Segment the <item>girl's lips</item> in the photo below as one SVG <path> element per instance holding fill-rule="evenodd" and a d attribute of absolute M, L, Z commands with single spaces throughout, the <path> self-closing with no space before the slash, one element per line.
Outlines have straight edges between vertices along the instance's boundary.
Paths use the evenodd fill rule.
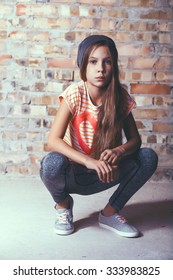
<path fill-rule="evenodd" d="M 103 76 L 99 77 L 96 77 L 96 80 L 104 80 L 106 78 Z"/>

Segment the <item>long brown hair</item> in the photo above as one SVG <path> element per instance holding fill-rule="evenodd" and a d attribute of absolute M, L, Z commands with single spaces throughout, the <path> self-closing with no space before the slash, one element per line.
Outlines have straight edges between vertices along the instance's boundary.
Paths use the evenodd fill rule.
<path fill-rule="evenodd" d="M 94 136 L 93 147 L 93 151 L 92 153 L 93 157 L 99 159 L 101 153 L 106 149 L 111 149 L 121 144 L 122 140 L 122 113 L 121 115 L 122 101 L 123 89 L 120 83 L 119 78 L 118 59 L 118 55 L 117 51 L 113 50 L 104 42 L 99 42 L 92 45 L 90 45 L 85 52 L 82 61 L 80 69 L 80 73 L 82 80 L 87 81 L 86 72 L 89 56 L 92 50 L 100 46 L 104 46 L 104 45 L 108 47 L 111 55 L 112 67 L 113 65 L 112 78 L 110 83 L 107 87 L 103 96 L 102 103 L 99 111 L 97 128 Z"/>

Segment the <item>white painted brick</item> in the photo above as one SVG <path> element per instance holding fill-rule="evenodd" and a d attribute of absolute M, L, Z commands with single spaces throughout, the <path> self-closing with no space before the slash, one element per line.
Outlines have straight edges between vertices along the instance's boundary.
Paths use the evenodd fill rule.
<path fill-rule="evenodd" d="M 48 82 L 47 91 L 54 92 L 62 92 L 63 90 L 63 83 L 53 82 Z"/>

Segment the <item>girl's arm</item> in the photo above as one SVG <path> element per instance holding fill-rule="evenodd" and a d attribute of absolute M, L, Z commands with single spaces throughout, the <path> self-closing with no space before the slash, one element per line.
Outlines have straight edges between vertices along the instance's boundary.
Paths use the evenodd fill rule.
<path fill-rule="evenodd" d="M 72 117 L 72 115 L 64 99 L 60 102 L 60 106 L 57 113 L 54 121 L 51 128 L 48 138 L 48 145 L 50 149 L 50 150 L 58 152 L 64 155 L 74 161 L 80 164 L 84 165 L 85 162 L 87 158 L 87 156 L 75 150 L 64 141 L 63 138 L 65 134 L 68 125 Z"/>
<path fill-rule="evenodd" d="M 126 156 L 132 154 L 140 148 L 141 144 L 141 139 L 137 129 L 137 127 L 132 114 L 131 112 L 127 117 L 124 122 L 124 126 L 123 127 L 127 142 L 118 147 L 115 148 L 111 150 L 109 149 L 105 150 L 101 155 L 100 159 L 103 160 L 107 161 L 108 163 L 113 164 L 117 163 L 123 156 Z"/>
<path fill-rule="evenodd" d="M 113 167 L 108 163 L 101 160 L 97 160 L 90 157 L 82 153 L 77 151 L 67 144 L 63 139 L 64 136 L 68 125 L 72 117 L 72 115 L 64 99 L 61 102 L 60 106 L 54 121 L 51 128 L 48 139 L 48 145 L 51 150 L 54 151 L 58 152 L 75 162 L 85 166 L 90 169 L 92 169 L 96 171 L 100 180 L 104 182 L 109 182 L 114 179 L 113 178 L 113 171 L 114 167 Z"/>
<path fill-rule="evenodd" d="M 141 139 L 135 122 L 133 116 L 131 112 L 127 117 L 124 122 L 124 128 L 123 126 L 124 131 L 127 141 L 126 143 L 121 146 L 124 150 L 124 154 L 122 155 L 128 155 L 132 154 L 140 148 L 141 144 Z"/>

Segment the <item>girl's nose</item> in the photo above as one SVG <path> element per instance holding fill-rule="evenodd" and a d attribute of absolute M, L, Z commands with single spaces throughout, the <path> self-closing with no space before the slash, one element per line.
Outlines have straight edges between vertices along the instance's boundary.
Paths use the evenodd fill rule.
<path fill-rule="evenodd" d="M 98 70 L 99 72 L 103 72 L 104 70 L 104 66 L 102 62 L 98 63 Z"/>

